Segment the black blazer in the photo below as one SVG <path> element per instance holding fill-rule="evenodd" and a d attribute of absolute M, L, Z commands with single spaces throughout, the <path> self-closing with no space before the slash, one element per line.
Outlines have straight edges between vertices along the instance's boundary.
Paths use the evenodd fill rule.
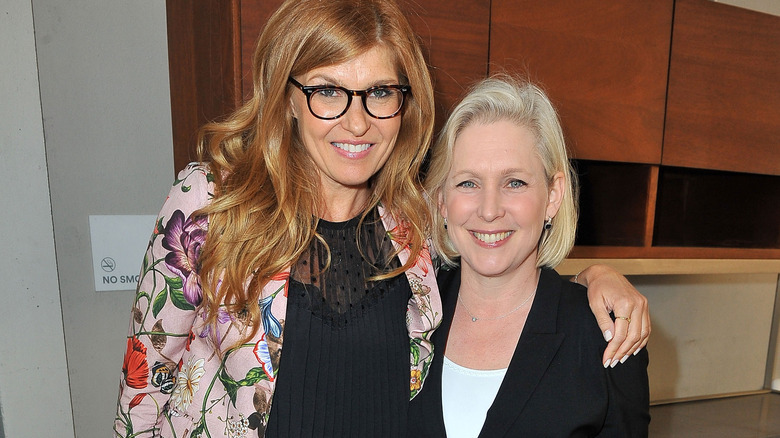
<path fill-rule="evenodd" d="M 606 343 L 589 307 L 584 286 L 562 280 L 554 270 L 542 269 L 535 299 L 506 374 L 481 430 L 479 438 L 519 437 L 647 437 L 649 420 L 649 393 L 647 373 L 648 357 L 646 349 L 614 368 L 604 369 L 601 359 Z M 441 380 L 444 352 L 460 285 L 460 269 L 439 272 L 439 287 L 442 294 L 444 317 L 441 327 L 434 334 L 435 355 L 423 389 L 411 403 L 409 417 L 409 437 L 446 437 L 441 406 Z"/>

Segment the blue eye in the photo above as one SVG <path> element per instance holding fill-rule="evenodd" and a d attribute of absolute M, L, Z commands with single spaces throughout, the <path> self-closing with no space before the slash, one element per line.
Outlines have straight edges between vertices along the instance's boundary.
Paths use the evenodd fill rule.
<path fill-rule="evenodd" d="M 470 188 L 475 188 L 476 186 L 476 184 L 472 181 L 464 181 L 456 185 L 457 187 Z"/>
<path fill-rule="evenodd" d="M 508 185 L 509 185 L 510 188 L 520 188 L 526 185 L 526 184 L 524 181 L 515 179 L 516 180 L 511 180 Z"/>
<path fill-rule="evenodd" d="M 341 98 L 345 96 L 343 90 L 336 88 L 322 88 L 315 91 L 315 96 L 319 98 L 331 98 L 329 99 L 337 98 Z"/>

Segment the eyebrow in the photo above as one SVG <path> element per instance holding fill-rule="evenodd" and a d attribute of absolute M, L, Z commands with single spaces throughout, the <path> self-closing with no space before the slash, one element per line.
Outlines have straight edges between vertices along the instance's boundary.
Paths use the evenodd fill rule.
<path fill-rule="evenodd" d="M 530 173 L 527 169 L 517 168 L 510 168 L 502 171 L 500 176 L 506 176 L 517 173 L 523 174 Z M 470 169 L 463 169 L 453 174 L 452 176 L 455 177 L 466 175 L 476 176 L 480 173 Z"/>
<path fill-rule="evenodd" d="M 328 75 L 324 74 L 318 74 L 309 79 L 309 81 L 313 81 L 320 80 L 326 82 L 324 83 L 332 84 L 346 88 L 341 82 Z M 366 89 L 378 86 L 390 85 L 399 83 L 399 79 L 382 79 L 376 80 L 367 87 Z"/>

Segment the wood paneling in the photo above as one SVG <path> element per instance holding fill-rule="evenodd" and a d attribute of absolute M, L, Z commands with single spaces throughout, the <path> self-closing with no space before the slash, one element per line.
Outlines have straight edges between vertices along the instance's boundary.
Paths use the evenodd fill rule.
<path fill-rule="evenodd" d="M 252 93 L 252 79 L 251 74 L 252 58 L 258 37 L 263 28 L 274 11 L 282 4 L 283 0 L 242 0 L 240 8 L 241 19 L 240 28 L 241 63 L 239 72 L 242 78 L 243 89 L 242 94 L 245 99 Z"/>
<path fill-rule="evenodd" d="M 458 0 L 428 0 L 424 2 L 407 2 L 408 17 L 415 31 L 420 37 L 429 59 L 435 88 L 437 130 L 442 126 L 452 108 L 463 96 L 470 85 L 486 76 L 488 72 L 489 31 L 490 27 L 490 1 Z"/>
<path fill-rule="evenodd" d="M 492 0 L 490 62 L 491 72 L 505 70 L 527 74 L 531 80 L 544 86 L 560 113 L 567 140 L 575 158 L 597 160 L 659 164 L 661 156 L 667 71 L 672 23 L 673 0 L 619 2 L 595 0 Z"/>
<path fill-rule="evenodd" d="M 668 165 L 780 175 L 780 17 L 703 0 L 677 0 L 676 4 L 670 73 L 663 164 Z"/>
<path fill-rule="evenodd" d="M 189 162 L 196 159 L 196 131 L 205 123 L 223 116 L 235 107 L 240 100 L 239 65 L 239 47 L 236 40 L 238 20 L 238 0 L 199 0 L 195 2 L 180 0 L 168 0 L 166 4 L 168 36 L 174 163 L 175 169 L 181 169 Z"/>

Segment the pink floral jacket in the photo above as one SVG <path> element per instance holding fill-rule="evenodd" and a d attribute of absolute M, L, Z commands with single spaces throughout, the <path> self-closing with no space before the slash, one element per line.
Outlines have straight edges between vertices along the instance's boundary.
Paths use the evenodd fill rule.
<path fill-rule="evenodd" d="M 219 314 L 217 326 L 205 326 L 203 310 L 199 306 L 202 297 L 198 275 L 197 260 L 206 236 L 207 218 L 192 218 L 192 213 L 211 202 L 213 188 L 213 177 L 206 166 L 192 163 L 179 174 L 159 216 L 144 258 L 132 314 L 121 376 L 114 434 L 120 437 L 263 437 L 269 414 L 282 347 L 289 270 L 279 273 L 264 287 L 260 301 L 263 328 L 254 339 L 219 355 L 214 352 L 214 338 L 223 345 L 234 345 L 238 340 L 242 324 L 227 312 Z M 441 303 L 429 252 L 425 250 L 413 267 L 406 272 L 413 295 L 409 301 L 406 318 L 410 341 L 411 399 L 420 390 L 432 358 L 431 334 L 441 320 Z M 383 223 L 394 243 L 403 229 L 380 208 Z M 398 256 L 402 263 L 409 258 L 409 249 L 403 249 Z"/>

